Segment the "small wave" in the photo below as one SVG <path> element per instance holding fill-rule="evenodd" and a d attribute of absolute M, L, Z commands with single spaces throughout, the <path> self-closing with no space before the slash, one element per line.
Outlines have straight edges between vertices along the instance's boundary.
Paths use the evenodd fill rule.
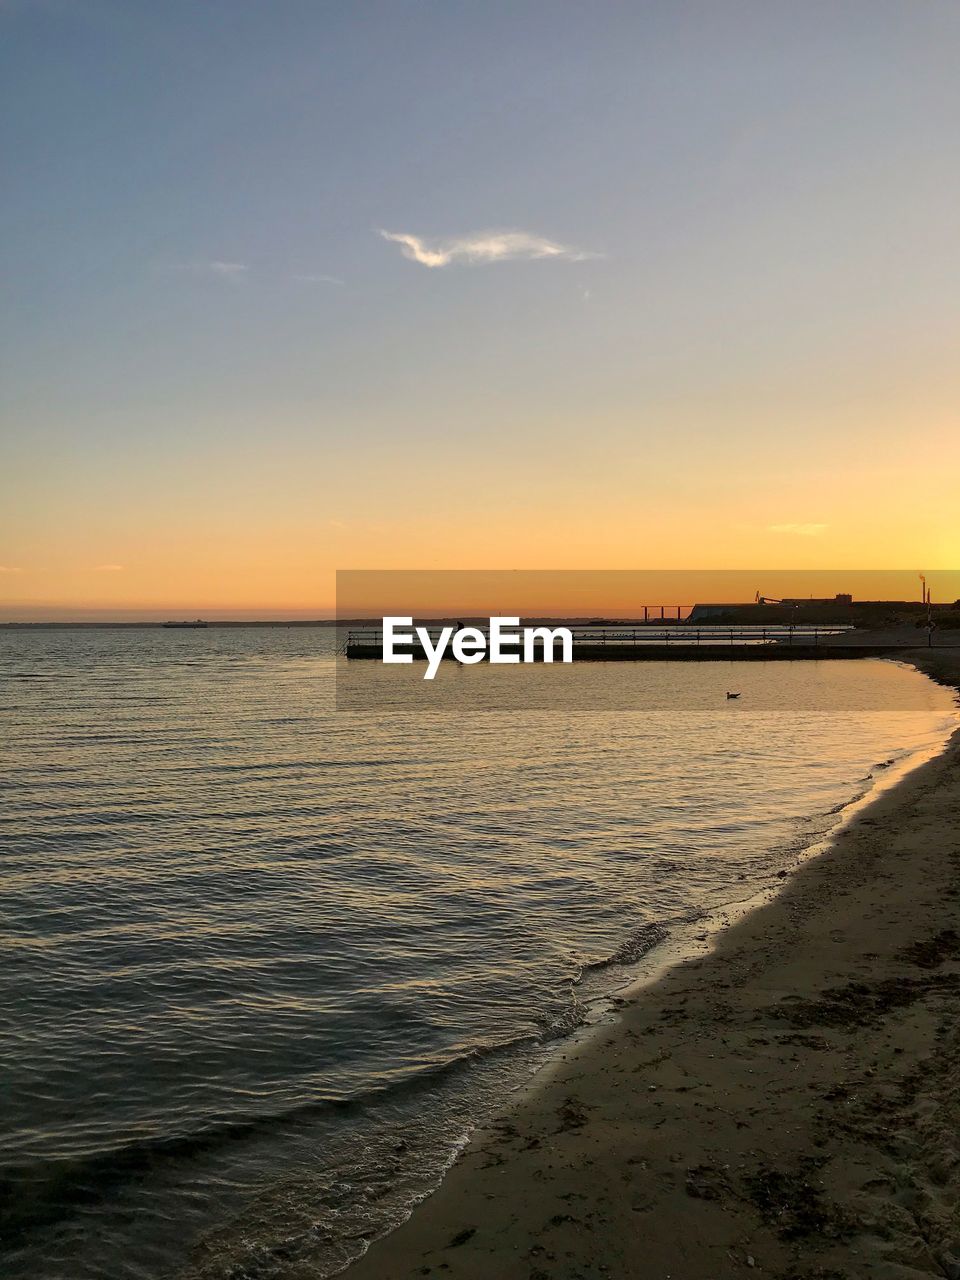
<path fill-rule="evenodd" d="M 609 956 L 603 959 L 584 964 L 574 982 L 579 983 L 587 973 L 599 971 L 616 966 L 622 966 L 635 963 L 651 950 L 669 937 L 669 931 L 665 925 L 657 920 L 642 925 Z"/>
<path fill-rule="evenodd" d="M 826 811 L 826 816 L 835 816 L 843 812 L 850 807 L 855 805 L 861 801 L 868 793 L 868 788 L 865 788 L 847 799 L 837 803 Z"/>
<path fill-rule="evenodd" d="M 587 1021 L 587 1006 L 577 999 L 575 992 L 571 992 L 572 1000 L 561 1012 L 544 1021 L 542 1030 L 537 1038 L 541 1043 L 548 1044 L 553 1041 L 565 1038 L 570 1035 Z"/>
<path fill-rule="evenodd" d="M 552 1037 L 546 1031 L 540 1035 L 523 1035 L 500 1042 L 476 1043 L 442 1061 L 434 1062 L 406 1077 L 341 1098 L 314 1099 L 280 1111 L 222 1119 L 183 1133 L 162 1134 L 129 1140 L 89 1154 L 46 1161 L 23 1161 L 0 1166 L 0 1235 L 7 1245 L 21 1241 L 39 1228 L 52 1225 L 78 1209 L 100 1202 L 123 1185 L 168 1165 L 201 1156 L 228 1145 L 294 1130 L 305 1122 L 333 1113 L 363 1112 L 375 1101 L 430 1088 L 443 1078 L 479 1062 Z"/>

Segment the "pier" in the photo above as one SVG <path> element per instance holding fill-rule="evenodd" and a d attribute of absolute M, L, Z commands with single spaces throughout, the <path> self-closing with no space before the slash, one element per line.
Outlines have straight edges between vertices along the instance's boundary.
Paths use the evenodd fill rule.
<path fill-rule="evenodd" d="M 849 624 L 783 626 L 649 625 L 571 627 L 574 661 L 755 661 L 854 658 L 876 655 L 884 650 L 875 640 L 857 644 Z M 383 630 L 371 627 L 351 629 L 337 651 L 351 660 L 382 660 Z M 423 648 L 415 643 L 408 650 L 416 660 L 427 660 Z M 433 643 L 439 635 L 440 625 L 426 628 Z M 455 660 L 448 649 L 443 660 Z M 563 626 L 562 622 L 550 621 L 549 626 Z"/>

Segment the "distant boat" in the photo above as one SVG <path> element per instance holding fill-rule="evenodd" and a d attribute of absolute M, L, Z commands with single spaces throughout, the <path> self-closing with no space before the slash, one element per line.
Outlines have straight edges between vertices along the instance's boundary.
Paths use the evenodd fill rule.
<path fill-rule="evenodd" d="M 205 628 L 209 625 L 206 621 L 199 619 L 192 621 L 167 621 L 161 625 L 166 628 L 186 629 Z"/>

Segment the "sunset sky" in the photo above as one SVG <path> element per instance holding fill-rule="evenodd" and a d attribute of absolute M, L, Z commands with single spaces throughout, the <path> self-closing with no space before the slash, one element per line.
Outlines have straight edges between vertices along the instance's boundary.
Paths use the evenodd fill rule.
<path fill-rule="evenodd" d="M 960 5 L 942 0 L 698 0 L 324 3 L 320 0 L 1 0 L 0 103 L 5 193 L 0 218 L 2 464 L 0 468 L 0 618 L 321 615 L 333 609 L 336 568 L 897 568 L 906 576 L 960 564 L 960 263 L 957 122 L 960 117 Z"/>

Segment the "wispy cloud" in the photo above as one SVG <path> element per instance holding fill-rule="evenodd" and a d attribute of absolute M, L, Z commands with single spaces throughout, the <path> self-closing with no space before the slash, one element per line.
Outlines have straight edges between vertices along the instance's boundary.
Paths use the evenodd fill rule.
<path fill-rule="evenodd" d="M 217 275 L 228 278 L 237 278 L 241 276 L 249 270 L 248 266 L 244 263 L 216 260 L 206 264 L 209 271 Z"/>
<path fill-rule="evenodd" d="M 193 262 L 175 263 L 165 269 L 174 271 L 211 276 L 226 280 L 237 281 L 243 279 L 249 271 L 248 265 L 244 263 L 224 260 L 210 260 Z"/>
<path fill-rule="evenodd" d="M 518 260 L 554 259 L 572 261 L 581 261 L 598 255 L 521 231 L 492 231 L 475 233 L 451 239 L 430 241 L 412 234 L 382 230 L 378 233 L 386 240 L 398 244 L 404 257 L 430 268 L 437 268 L 459 263 L 474 264 Z"/>
<path fill-rule="evenodd" d="M 226 275 L 232 277 L 237 275 L 241 275 L 246 271 L 250 270 L 245 262 L 207 262 L 207 267 L 216 275 Z"/>
<path fill-rule="evenodd" d="M 825 523 L 784 523 L 782 524 L 774 524 L 767 526 L 769 532 L 807 537 L 820 536 L 829 526 Z"/>
<path fill-rule="evenodd" d="M 301 273 L 296 273 L 291 278 L 297 281 L 308 283 L 327 284 L 342 286 L 346 283 L 340 278 L 325 274 Z"/>
<path fill-rule="evenodd" d="M 345 280 L 327 273 L 299 272 L 290 274 L 265 272 L 252 267 L 245 262 L 215 259 L 213 260 L 167 264 L 162 270 L 220 279 L 225 281 L 236 282 L 268 277 L 304 283 L 340 286 L 345 286 Z"/>
<path fill-rule="evenodd" d="M 17 566 L 0 565 L 0 573 L 11 574 L 16 574 L 24 572 L 21 567 Z"/>
<path fill-rule="evenodd" d="M 119 572 L 124 569 L 124 565 L 107 563 L 94 566 L 92 570 L 94 572 L 102 572 L 106 573 Z"/>

